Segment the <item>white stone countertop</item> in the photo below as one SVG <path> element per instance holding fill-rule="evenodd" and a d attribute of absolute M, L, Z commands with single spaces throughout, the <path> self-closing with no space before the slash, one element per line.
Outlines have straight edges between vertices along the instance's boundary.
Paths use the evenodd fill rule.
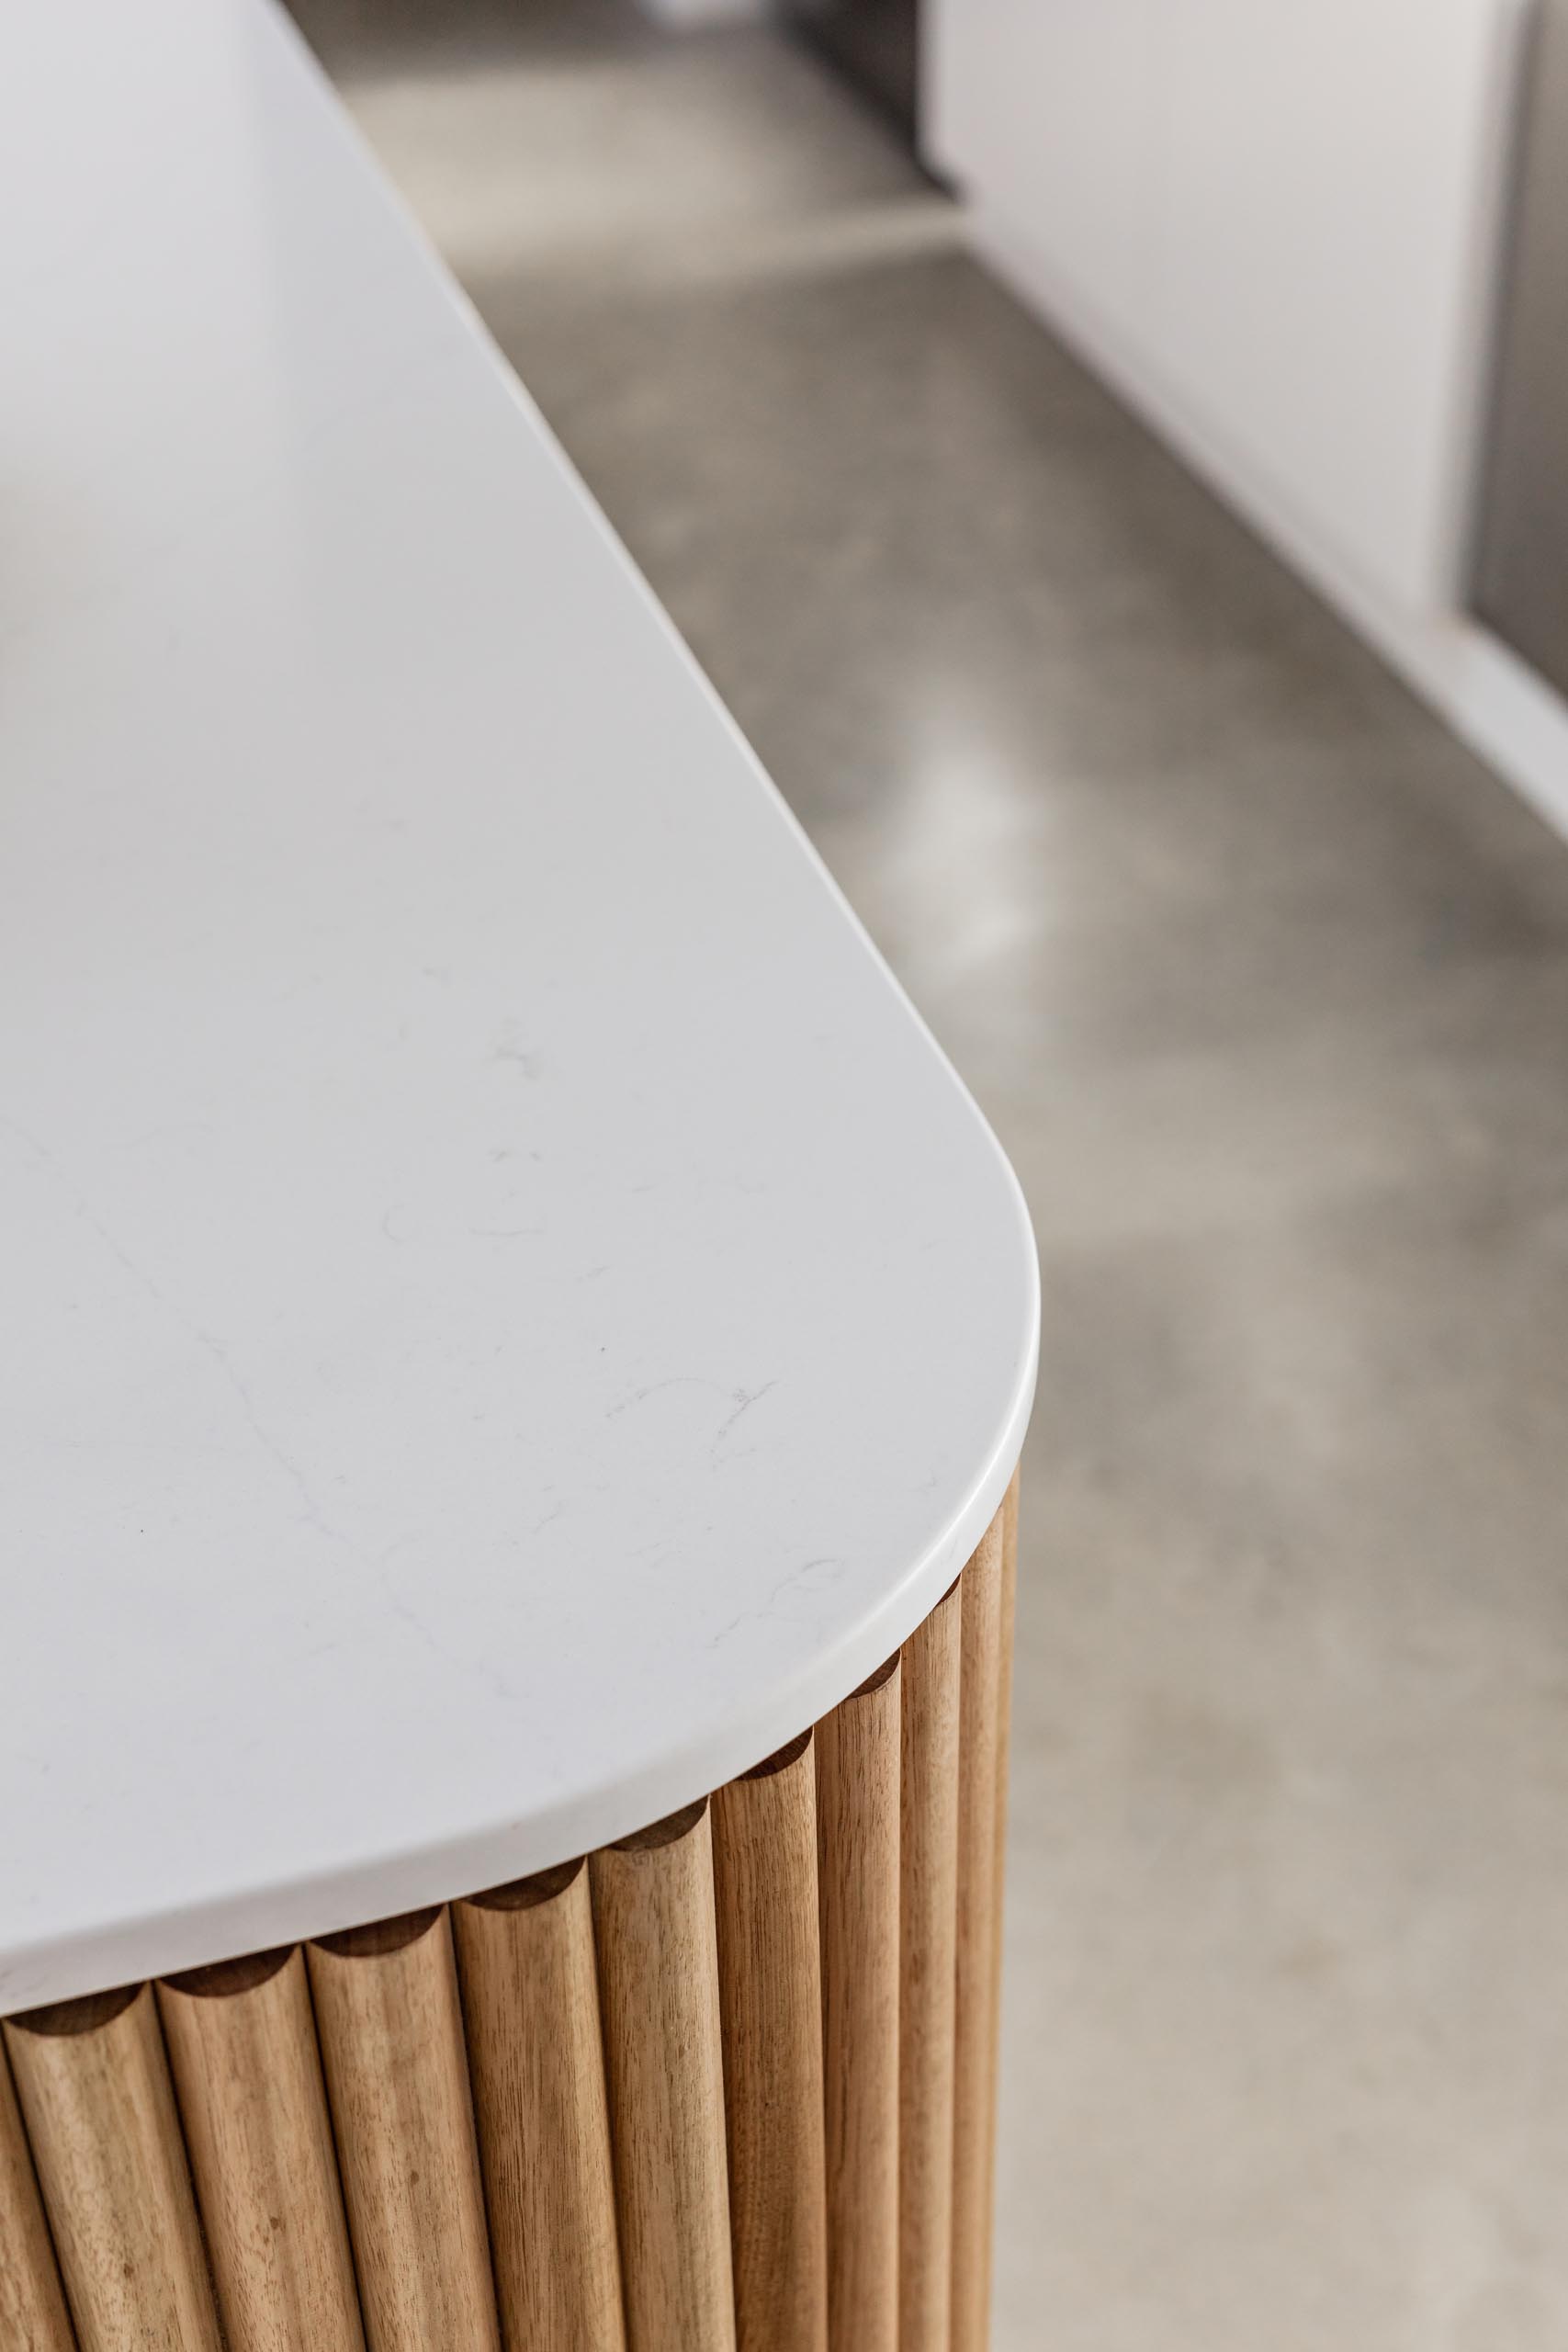
<path fill-rule="evenodd" d="M 1021 1193 L 995 1142 L 505 366 L 383 186 L 292 28 L 257 0 L 52 0 L 6 10 L 0 42 L 0 2008 L 11 2010 L 468 1893 L 628 1832 L 749 1766 L 837 1702 L 914 1628 L 962 1565 L 1001 1497 L 1032 1403 L 1038 1315 L 1034 1255 Z"/>

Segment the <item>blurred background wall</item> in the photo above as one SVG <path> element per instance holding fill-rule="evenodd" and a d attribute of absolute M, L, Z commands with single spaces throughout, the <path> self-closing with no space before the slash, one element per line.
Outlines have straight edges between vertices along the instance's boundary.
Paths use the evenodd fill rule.
<path fill-rule="evenodd" d="M 1546 582 L 1568 572 L 1567 296 L 1568 8 L 1559 0 L 936 0 L 926 15 L 925 144 L 976 199 L 978 247 L 1470 738 L 1564 823 L 1568 734 L 1562 705 L 1511 657 L 1521 648 L 1559 690 L 1568 690 L 1567 603 Z M 1473 623 L 1475 547 L 1490 505 L 1522 466 L 1551 548 L 1516 599 L 1495 571 L 1486 630 Z M 1496 405 L 1498 343 L 1509 360 L 1508 402 Z"/>

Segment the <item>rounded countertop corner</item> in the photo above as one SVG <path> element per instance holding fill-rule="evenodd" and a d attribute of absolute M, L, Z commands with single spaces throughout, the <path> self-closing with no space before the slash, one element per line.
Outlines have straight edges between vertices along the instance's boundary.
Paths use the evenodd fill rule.
<path fill-rule="evenodd" d="M 0 182 L 28 230 L 0 262 L 14 365 L 0 396 L 10 447 L 29 449 L 36 510 L 7 557 L 0 808 L 0 1231 L 7 1323 L 0 1439 L 7 1564 L 0 1602 L 0 2012 L 279 1947 L 526 1877 L 668 1815 L 779 1748 L 868 1676 L 942 1596 L 999 1504 L 1030 1414 L 1038 1343 L 1039 1281 L 1023 1198 L 998 1145 L 484 333 L 386 193 L 297 38 L 266 6 L 62 0 L 8 24 L 0 96 Z"/>

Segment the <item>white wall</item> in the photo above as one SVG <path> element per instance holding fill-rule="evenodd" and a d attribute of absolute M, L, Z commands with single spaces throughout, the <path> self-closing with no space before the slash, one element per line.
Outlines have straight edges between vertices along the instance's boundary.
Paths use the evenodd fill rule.
<path fill-rule="evenodd" d="M 981 247 L 1058 329 L 1332 597 L 1450 718 L 1568 825 L 1568 710 L 1477 635 L 1461 610 L 1462 548 L 1473 481 L 1505 151 L 1523 0 L 927 0 L 926 145 L 970 197 Z"/>

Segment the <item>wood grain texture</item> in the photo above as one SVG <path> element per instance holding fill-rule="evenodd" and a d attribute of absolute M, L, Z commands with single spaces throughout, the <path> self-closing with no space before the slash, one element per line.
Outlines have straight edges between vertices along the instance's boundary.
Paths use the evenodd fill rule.
<path fill-rule="evenodd" d="M 7 2022 L 5 2030 L 17 2087 L 81 2352 L 220 2352 L 219 2325 L 152 1986 L 143 1985 L 31 2012 Z"/>
<path fill-rule="evenodd" d="M 831 2352 L 895 2352 L 897 2346 L 901 1668 L 897 1657 L 817 1726 L 817 1749 L 825 2095 L 829 2337 Z"/>
<path fill-rule="evenodd" d="M 74 2352 L 74 2343 L 54 2253 L 4 2049 L 0 2046 L 0 2345 L 8 2352 Z"/>
<path fill-rule="evenodd" d="M 984 2352 L 988 2341 L 991 2237 L 990 2208 L 999 1887 L 997 1829 L 1002 1735 L 1000 1709 L 1004 1567 L 1004 1517 L 999 1511 L 963 1573 L 961 1587 L 961 1653 L 954 2017 L 953 2168 L 952 2352 Z"/>
<path fill-rule="evenodd" d="M 297 1948 L 185 1973 L 158 1985 L 159 2007 L 229 2352 L 363 2352 L 363 2333 L 303 1953 Z"/>
<path fill-rule="evenodd" d="M 902 2352 L 948 2352 L 951 2323 L 955 1949 L 962 1605 L 961 1586 L 954 1586 L 904 1646 L 902 1665 L 900 1872 L 899 2343 Z"/>
<path fill-rule="evenodd" d="M 498 2352 L 500 2341 L 449 1919 L 445 1907 L 321 1940 L 309 1946 L 309 1967 L 367 2336 L 374 2352 Z"/>
<path fill-rule="evenodd" d="M 627 2328 L 631 2352 L 736 2352 L 710 1810 L 705 1801 L 592 1858 L 591 1868 Z"/>
<path fill-rule="evenodd" d="M 503 2339 L 509 2352 L 624 2352 L 625 2339 L 607 2107 L 588 1871 L 581 1860 L 452 1907 L 472 2084 Z"/>
<path fill-rule="evenodd" d="M 995 1828 L 995 1892 L 996 1921 L 993 1942 L 992 2043 L 990 2052 L 990 2120 L 986 2200 L 987 2227 L 994 2232 L 1005 1915 L 1006 1858 L 1018 1565 L 1018 1544 L 1021 1464 L 1015 1466 L 1002 1507 L 1002 1590 L 998 1714 L 998 1748 Z"/>
<path fill-rule="evenodd" d="M 814 1746 L 809 1732 L 760 1767 L 719 1790 L 714 1801 L 714 1857 L 738 2352 L 827 2352 L 827 2279 L 822 2028 Z"/>
<path fill-rule="evenodd" d="M 811 1732 L 713 1797 L 597 1854 L 463 1903 L 7 2020 L 0 2065 L 0 2352 L 985 2352 L 988 2337 L 1003 1887 L 1019 1486 L 1016 1471 L 1001 1509 L 957 1583 L 897 1656 Z"/>

